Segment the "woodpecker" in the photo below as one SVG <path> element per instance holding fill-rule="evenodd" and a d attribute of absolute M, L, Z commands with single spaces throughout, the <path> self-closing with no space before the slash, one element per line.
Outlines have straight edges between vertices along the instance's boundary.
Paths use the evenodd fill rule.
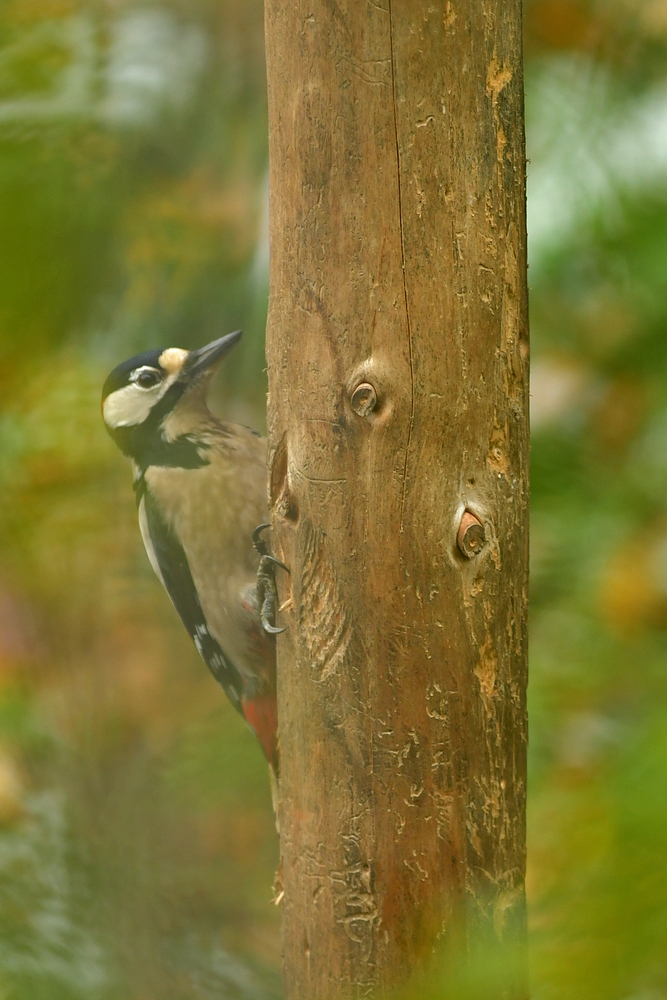
<path fill-rule="evenodd" d="M 248 427 L 219 420 L 208 409 L 206 398 L 210 379 L 224 355 L 239 341 L 240 330 L 192 352 L 176 348 L 151 350 L 123 362 L 106 378 L 101 399 L 104 423 L 121 452 L 131 460 L 141 534 L 150 563 L 167 592 L 202 658 L 258 739 L 275 779 L 278 768 L 275 643 L 276 591 L 272 570 L 277 561 L 268 554 L 262 534 L 267 522 L 266 475 L 266 440 Z"/>

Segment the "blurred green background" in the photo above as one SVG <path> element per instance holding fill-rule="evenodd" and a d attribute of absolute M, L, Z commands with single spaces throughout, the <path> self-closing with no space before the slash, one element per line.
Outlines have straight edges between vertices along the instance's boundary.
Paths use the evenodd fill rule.
<path fill-rule="evenodd" d="M 194 346 L 241 326 L 246 336 L 215 387 L 221 412 L 262 429 L 264 418 L 263 334 L 267 293 L 266 111 L 261 3 L 256 0 L 107 0 L 4 0 L 0 10 L 0 1000 L 218 1000 L 280 996 L 278 911 L 269 904 L 277 851 L 265 766 L 258 748 L 203 667 L 148 566 L 139 538 L 128 472 L 98 419 L 100 383 L 116 361 L 152 345 Z M 533 534 L 529 868 L 531 970 L 534 1000 L 660 1000 L 667 997 L 667 0 L 528 0 L 526 7 L 527 102 L 533 358 Z"/>

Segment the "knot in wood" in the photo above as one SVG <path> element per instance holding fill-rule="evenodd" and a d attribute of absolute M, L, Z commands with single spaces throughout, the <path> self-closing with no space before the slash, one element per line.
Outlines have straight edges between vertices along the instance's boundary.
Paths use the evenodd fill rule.
<path fill-rule="evenodd" d="M 377 402 L 377 396 L 375 388 L 369 383 L 363 382 L 358 385 L 351 394 L 351 405 L 353 409 L 359 416 L 363 417 L 367 416 L 376 408 Z"/>
<path fill-rule="evenodd" d="M 469 511 L 465 511 L 461 519 L 457 535 L 457 544 L 460 551 L 466 558 L 471 559 L 479 553 L 483 547 L 486 540 L 484 527 L 479 519 Z"/>

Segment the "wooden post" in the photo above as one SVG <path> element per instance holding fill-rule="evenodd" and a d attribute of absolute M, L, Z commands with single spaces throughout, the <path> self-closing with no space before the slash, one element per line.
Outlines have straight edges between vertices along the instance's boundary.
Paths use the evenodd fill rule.
<path fill-rule="evenodd" d="M 279 641 L 279 711 L 282 764 L 280 816 L 284 887 L 284 963 L 287 1000 L 323 1000 L 384 995 L 429 959 L 439 942 L 449 943 L 452 957 L 493 939 L 502 949 L 521 942 L 524 923 L 528 374 L 523 107 L 520 0 L 266 0 L 270 135 L 271 290 L 268 328 L 270 477 L 275 550 L 292 569 L 281 582 L 288 631 Z M 497 995 L 513 1000 L 526 996 L 521 974 L 497 983 Z"/>

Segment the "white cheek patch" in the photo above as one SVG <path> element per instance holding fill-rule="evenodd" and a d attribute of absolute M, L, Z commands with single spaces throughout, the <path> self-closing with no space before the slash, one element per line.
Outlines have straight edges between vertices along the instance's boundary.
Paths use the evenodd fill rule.
<path fill-rule="evenodd" d="M 109 428 L 114 429 L 119 427 L 139 425 L 145 421 L 153 408 L 177 379 L 189 352 L 178 349 L 169 349 L 164 351 L 160 358 L 160 363 L 164 357 L 168 366 L 163 366 L 169 373 L 167 378 L 157 385 L 149 389 L 142 388 L 135 383 L 131 383 L 110 394 L 104 402 L 102 410 L 105 423 Z"/>
<path fill-rule="evenodd" d="M 134 384 L 130 384 L 110 394 L 103 403 L 103 417 L 107 426 L 113 429 L 125 426 L 133 426 L 143 423 L 147 418 L 152 408 L 161 397 L 168 387 L 165 383 L 148 390 L 142 389 Z"/>

